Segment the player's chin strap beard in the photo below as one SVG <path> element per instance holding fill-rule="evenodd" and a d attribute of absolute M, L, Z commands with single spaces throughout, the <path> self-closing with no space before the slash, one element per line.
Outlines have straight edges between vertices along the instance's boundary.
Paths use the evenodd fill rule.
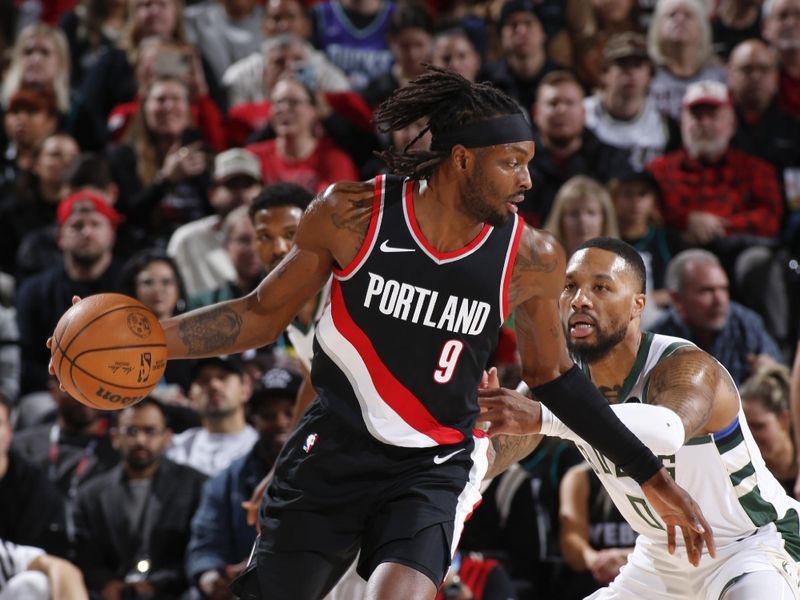
<path fill-rule="evenodd" d="M 435 135 L 431 143 L 431 151 L 447 151 L 455 145 L 461 145 L 467 148 L 475 148 L 519 142 L 533 141 L 531 126 L 525 116 L 521 112 L 511 115 L 504 115 L 483 120 L 463 126 L 451 131 Z"/>

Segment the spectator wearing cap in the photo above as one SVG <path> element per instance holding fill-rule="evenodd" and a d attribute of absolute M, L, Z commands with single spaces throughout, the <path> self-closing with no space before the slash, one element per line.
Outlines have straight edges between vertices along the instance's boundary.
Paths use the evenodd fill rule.
<path fill-rule="evenodd" d="M 255 527 L 248 525 L 242 503 L 249 500 L 254 489 L 270 470 L 289 433 L 293 408 L 302 378 L 298 371 L 276 365 L 267 370 L 256 385 L 249 403 L 249 410 L 259 438 L 247 455 L 232 462 L 230 466 L 206 482 L 199 507 L 192 521 L 192 534 L 187 553 L 187 574 L 206 598 L 233 599 L 226 587 L 240 571 L 246 562 L 256 535 Z"/>
<path fill-rule="evenodd" d="M 730 146 L 757 156 L 771 163 L 776 169 L 783 189 L 787 212 L 784 223 L 783 240 L 799 248 L 800 234 L 800 121 L 781 108 L 778 97 L 779 73 L 778 54 L 761 40 L 753 39 L 742 42 L 734 48 L 728 64 L 728 83 L 737 117 L 738 126 Z"/>
<path fill-rule="evenodd" d="M 665 228 L 660 211 L 660 193 L 658 184 L 648 171 L 636 171 L 611 183 L 609 189 L 616 211 L 620 234 L 620 238 L 634 247 L 642 257 L 646 271 L 646 292 L 648 299 L 641 318 L 644 330 L 661 315 L 661 311 L 671 303 L 670 293 L 665 286 L 665 276 L 667 265 L 671 259 L 683 246 L 681 240 L 674 230 Z"/>
<path fill-rule="evenodd" d="M 241 148 L 232 148 L 216 155 L 208 195 L 213 214 L 182 225 L 171 235 L 167 248 L 168 254 L 174 257 L 182 275 L 189 296 L 211 291 L 236 278 L 236 272 L 223 244 L 223 221 L 228 214 L 240 206 L 249 206 L 262 188 L 262 180 L 260 163 L 255 155 Z"/>
<path fill-rule="evenodd" d="M 536 153 L 529 166 L 533 187 L 525 193 L 525 199 L 519 209 L 532 226 L 540 226 L 546 221 L 558 191 L 565 182 L 576 175 L 587 175 L 603 184 L 630 171 L 626 153 L 602 142 L 585 127 L 584 94 L 581 84 L 571 72 L 558 70 L 548 73 L 540 83 L 533 108 Z"/>
<path fill-rule="evenodd" d="M 655 100 L 659 110 L 676 120 L 680 117 L 682 99 L 687 88 L 692 83 L 705 80 L 725 81 L 725 70 L 713 54 L 711 32 L 705 10 L 699 0 L 661 0 L 657 3 L 647 36 L 649 54 L 655 65 L 655 71 L 650 88 L 650 95 Z"/>
<path fill-rule="evenodd" d="M 542 78 L 549 72 L 557 68 L 556 64 L 549 60 L 545 51 L 546 35 L 539 14 L 539 4 L 531 0 L 508 0 L 502 7 L 497 24 L 500 41 L 501 58 L 496 62 L 486 66 L 486 78 L 499 88 L 517 100 L 528 111 L 533 104 L 536 91 Z"/>
<path fill-rule="evenodd" d="M 604 49 L 606 44 L 611 37 L 627 32 L 640 33 L 641 29 L 639 23 L 639 6 L 636 0 L 617 0 L 609 2 L 591 2 L 587 21 L 582 29 L 572 32 L 573 52 L 573 68 L 581 81 L 590 89 L 595 89 L 601 82 L 601 76 L 605 63 Z"/>
<path fill-rule="evenodd" d="M 256 431 L 246 421 L 246 404 L 250 396 L 252 385 L 237 357 L 212 357 L 199 360 L 194 369 L 189 397 L 195 410 L 200 414 L 202 426 L 188 429 L 180 434 L 173 436 L 171 445 L 167 452 L 167 457 L 175 462 L 190 466 L 210 476 L 214 476 L 250 450 L 258 437 Z"/>
<path fill-rule="evenodd" d="M 779 99 L 780 107 L 794 116 L 800 119 L 800 0 L 765 0 L 763 7 L 763 23 L 762 36 L 778 51 L 780 68 Z"/>
<path fill-rule="evenodd" d="M 694 245 L 705 245 L 734 233 L 748 234 L 772 239 L 778 232 L 782 210 L 780 194 L 774 169 L 762 159 L 729 147 L 736 125 L 734 112 L 728 90 L 724 84 L 716 81 L 703 81 L 690 85 L 685 95 L 681 115 L 682 148 L 651 162 L 649 168 L 661 187 L 666 224 L 682 232 L 687 243 Z"/>
<path fill-rule="evenodd" d="M 663 213 L 666 225 L 678 231 L 687 245 L 705 247 L 718 255 L 734 283 L 734 296 L 763 315 L 773 336 L 780 340 L 785 338 L 788 325 L 787 307 L 775 303 L 786 304 L 786 292 L 779 280 L 754 286 L 743 283 L 754 273 L 768 273 L 764 263 L 771 255 L 769 249 L 777 240 L 783 212 L 783 203 L 775 170 L 770 164 L 755 156 L 730 147 L 736 124 L 735 115 L 728 89 L 718 81 L 702 81 L 690 85 L 684 97 L 681 115 L 681 128 L 683 147 L 651 162 L 648 168 L 660 186 Z M 743 295 L 748 287 L 755 298 L 747 298 Z M 771 308 L 765 308 L 763 302 L 770 303 Z"/>
<path fill-rule="evenodd" d="M 62 254 L 62 263 L 24 280 L 17 294 L 17 316 L 22 344 L 22 394 L 47 390 L 49 353 L 43 343 L 54 329 L 60 317 L 72 305 L 71 298 L 76 295 L 82 297 L 116 290 L 116 278 L 120 265 L 113 255 L 116 229 L 121 220 L 119 213 L 100 195 L 90 190 L 83 190 L 70 195 L 58 204 L 56 241 Z"/>
<path fill-rule="evenodd" d="M 601 86 L 597 93 L 585 99 L 586 127 L 603 142 L 627 152 L 629 161 L 634 170 L 641 171 L 647 163 L 679 145 L 679 133 L 677 125 L 659 111 L 654 100 L 648 96 L 653 67 L 647 52 L 645 38 L 636 32 L 625 32 L 611 37 L 604 47 Z"/>
<path fill-rule="evenodd" d="M 32 87 L 22 87 L 11 96 L 3 114 L 3 127 L 7 141 L 0 157 L 0 195 L 5 196 L 13 192 L 16 181 L 22 174 L 31 171 L 35 148 L 48 136 L 56 132 L 58 121 L 57 109 L 54 94 L 50 91 Z"/>

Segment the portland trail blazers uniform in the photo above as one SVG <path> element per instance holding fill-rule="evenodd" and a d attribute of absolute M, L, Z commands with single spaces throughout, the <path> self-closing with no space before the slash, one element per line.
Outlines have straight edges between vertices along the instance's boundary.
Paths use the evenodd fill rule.
<path fill-rule="evenodd" d="M 390 554 L 393 540 L 413 538 L 418 532 L 434 526 L 446 544 L 411 565 L 436 580 L 442 576 L 460 536 L 463 523 L 480 499 L 479 486 L 487 467 L 488 438 L 472 430 L 478 411 L 477 386 L 495 347 L 500 327 L 507 315 L 508 286 L 524 222 L 514 215 L 501 227 L 486 226 L 465 248 L 447 253 L 438 252 L 427 242 L 414 215 L 413 194 L 415 182 L 392 176 L 378 176 L 376 182 L 371 222 L 362 247 L 352 263 L 334 272 L 330 303 L 316 329 L 312 379 L 318 395 L 284 448 L 264 505 L 261 530 L 271 531 L 267 543 L 276 550 L 287 551 L 306 546 L 312 538 L 322 553 L 353 556 L 360 546 L 359 571 L 364 577 Z"/>

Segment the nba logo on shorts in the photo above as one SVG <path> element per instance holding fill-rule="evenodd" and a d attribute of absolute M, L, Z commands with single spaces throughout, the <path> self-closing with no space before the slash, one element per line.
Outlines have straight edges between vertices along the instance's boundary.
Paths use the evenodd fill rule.
<path fill-rule="evenodd" d="M 310 433 L 307 437 L 303 446 L 303 450 L 307 453 L 309 453 L 313 447 L 316 442 L 318 437 L 318 433 Z"/>

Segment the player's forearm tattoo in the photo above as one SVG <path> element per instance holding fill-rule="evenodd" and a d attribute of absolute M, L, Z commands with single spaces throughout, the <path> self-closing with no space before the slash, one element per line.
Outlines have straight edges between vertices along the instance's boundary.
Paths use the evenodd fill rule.
<path fill-rule="evenodd" d="M 504 435 L 503 434 L 491 437 L 490 463 L 488 470 L 484 478 L 487 479 L 493 478 L 506 470 L 513 464 L 526 457 L 537 447 L 543 436 L 536 434 L 521 436 Z"/>
<path fill-rule="evenodd" d="M 649 403 L 666 407 L 678 414 L 682 421 L 686 432 L 686 439 L 693 437 L 705 426 L 711 413 L 715 396 L 720 380 L 721 372 L 716 362 L 706 354 L 695 350 L 680 351 L 660 363 L 653 371 L 649 379 L 647 396 Z"/>
<path fill-rule="evenodd" d="M 181 321 L 179 327 L 179 334 L 180 338 L 187 348 L 189 356 L 199 356 L 223 350 L 238 339 L 241 332 L 242 319 L 240 315 L 229 307 L 224 306 L 201 312 L 195 316 L 190 316 Z"/>

